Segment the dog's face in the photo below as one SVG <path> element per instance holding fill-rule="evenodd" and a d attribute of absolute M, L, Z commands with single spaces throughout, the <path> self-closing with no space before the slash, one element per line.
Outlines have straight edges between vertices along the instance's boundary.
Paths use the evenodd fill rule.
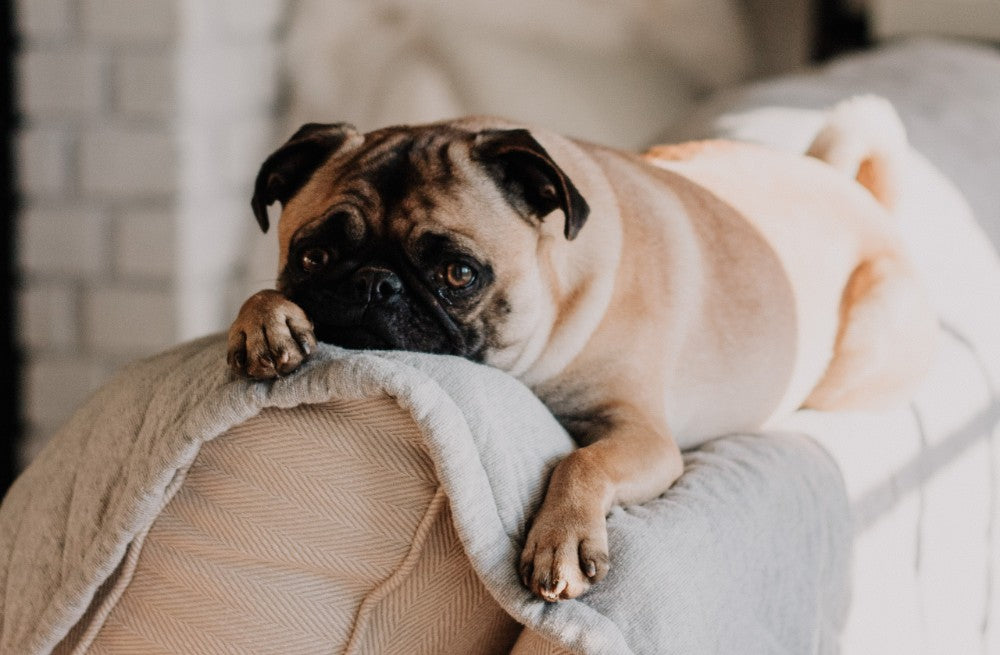
<path fill-rule="evenodd" d="M 258 177 L 252 205 L 263 230 L 268 228 L 266 206 L 277 200 L 284 206 L 278 229 L 282 256 L 277 287 L 312 319 L 318 340 L 348 347 L 400 349 L 453 354 L 491 363 L 499 352 L 510 358 L 539 330 L 549 330 L 555 315 L 552 288 L 558 284 L 547 243 L 573 239 L 586 219 L 589 207 L 574 185 L 526 129 L 469 131 L 448 124 L 384 129 L 362 136 L 349 126 L 309 124 L 264 162 Z M 563 220 L 542 220 L 555 211 L 563 213 Z"/>

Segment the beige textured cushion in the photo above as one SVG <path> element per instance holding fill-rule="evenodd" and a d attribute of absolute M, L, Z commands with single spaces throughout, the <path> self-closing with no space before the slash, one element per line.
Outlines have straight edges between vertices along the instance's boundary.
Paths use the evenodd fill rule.
<path fill-rule="evenodd" d="M 203 446 L 180 487 L 129 556 L 135 567 L 130 575 L 127 562 L 113 585 L 106 586 L 100 606 L 61 645 L 64 653 L 74 644 L 91 653 L 508 653 L 521 627 L 491 598 L 471 568 L 452 527 L 450 512 L 414 420 L 388 396 L 283 409 L 268 409 Z"/>

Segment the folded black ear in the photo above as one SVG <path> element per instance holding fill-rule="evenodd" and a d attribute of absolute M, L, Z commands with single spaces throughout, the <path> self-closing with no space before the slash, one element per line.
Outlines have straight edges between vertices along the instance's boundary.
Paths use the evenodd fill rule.
<path fill-rule="evenodd" d="M 568 240 L 575 238 L 589 215 L 589 206 L 570 179 L 526 128 L 509 130 L 488 130 L 478 133 L 472 151 L 472 158 L 483 163 L 513 206 L 523 213 L 542 218 L 559 207 L 565 215 L 564 235 Z"/>
<path fill-rule="evenodd" d="M 324 124 L 310 123 L 304 125 L 283 145 L 268 157 L 262 165 L 256 179 L 251 205 L 254 214 L 262 230 L 266 232 L 269 226 L 267 207 L 276 201 L 285 204 L 308 180 L 318 167 L 343 146 L 350 138 L 358 134 L 356 128 L 346 123 Z"/>

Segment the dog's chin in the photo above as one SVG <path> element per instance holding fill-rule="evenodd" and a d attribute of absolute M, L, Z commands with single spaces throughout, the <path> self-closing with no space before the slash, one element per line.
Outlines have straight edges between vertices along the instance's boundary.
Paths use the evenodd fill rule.
<path fill-rule="evenodd" d="M 330 330 L 325 334 L 316 335 L 320 341 L 350 349 L 371 349 L 388 350 L 403 349 L 400 344 L 363 328 L 359 327 L 348 327 Z"/>
<path fill-rule="evenodd" d="M 413 338 L 417 335 L 399 333 L 381 326 L 364 326 L 360 325 L 340 326 L 326 326 L 316 325 L 316 336 L 319 341 L 350 349 L 363 350 L 403 350 L 432 353 L 444 353 L 451 352 L 451 348 L 443 340 Z"/>

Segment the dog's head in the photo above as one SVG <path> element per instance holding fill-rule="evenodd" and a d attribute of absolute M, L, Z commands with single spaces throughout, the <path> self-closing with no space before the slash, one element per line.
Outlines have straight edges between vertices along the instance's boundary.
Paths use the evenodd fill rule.
<path fill-rule="evenodd" d="M 344 346 L 399 349 L 455 354 L 478 360 L 487 359 L 491 351 L 518 346 L 542 323 L 553 320 L 552 285 L 557 283 L 546 241 L 575 239 L 590 210 L 575 185 L 527 129 L 470 130 L 455 124 L 444 123 L 425 126 L 388 128 L 362 135 L 348 124 L 307 124 L 265 161 L 257 177 L 252 207 L 263 231 L 268 229 L 267 206 L 278 201 L 284 206 L 279 224 L 280 264 L 278 288 L 306 311 L 320 340 Z"/>

